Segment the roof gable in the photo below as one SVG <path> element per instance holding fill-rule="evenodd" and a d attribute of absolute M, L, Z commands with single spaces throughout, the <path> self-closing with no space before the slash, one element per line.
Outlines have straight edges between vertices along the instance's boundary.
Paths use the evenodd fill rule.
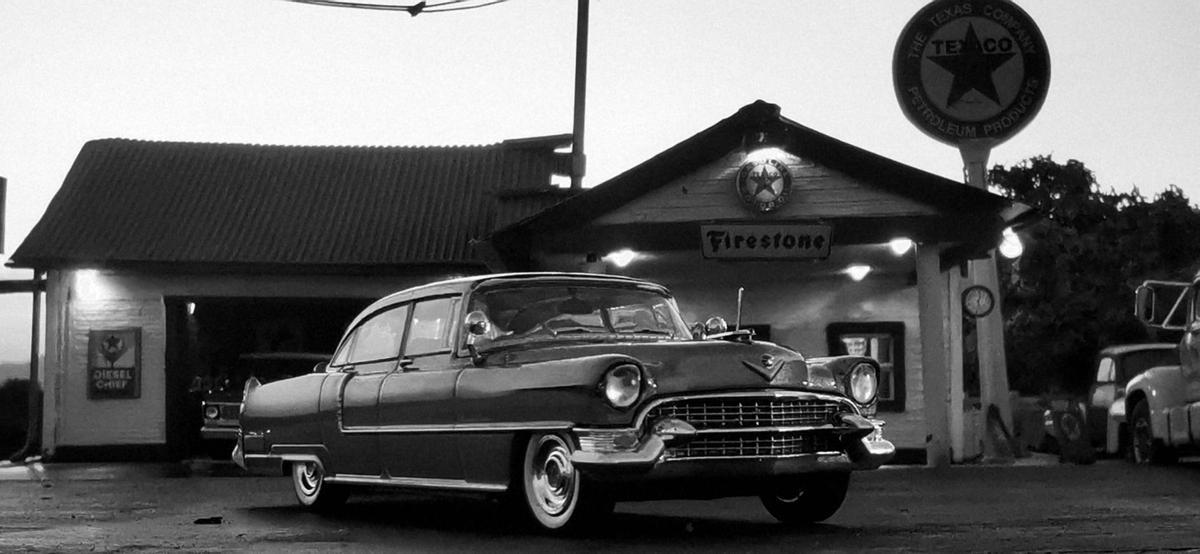
<path fill-rule="evenodd" d="M 592 224 L 601 226 L 651 222 L 664 223 L 692 221 L 744 221 L 750 218 L 764 222 L 775 220 L 809 220 L 852 217 L 899 217 L 934 215 L 938 211 L 927 204 L 882 188 L 866 185 L 843 172 L 829 168 L 810 159 L 780 149 L 771 156 L 783 163 L 790 174 L 790 191 L 787 203 L 767 214 L 759 213 L 739 200 L 735 184 L 738 172 L 745 159 L 744 151 L 736 150 L 694 171 L 681 176 L 593 220 Z"/>
<path fill-rule="evenodd" d="M 85 144 L 63 184 L 37 225 L 12 256 L 11 265 L 42 268 L 89 264 L 225 264 L 235 266 L 393 266 L 417 264 L 481 265 L 470 244 L 499 225 L 530 215 L 564 196 L 549 184 L 551 174 L 563 172 L 563 158 L 553 150 L 569 142 L 569 136 L 553 136 L 481 146 L 407 147 L 296 146 L 157 142 L 105 138 Z"/>
<path fill-rule="evenodd" d="M 545 230 L 579 227 L 668 185 L 674 184 L 689 173 L 746 150 L 747 143 L 764 138 L 779 147 L 845 177 L 844 184 L 851 181 L 877 189 L 897 199 L 906 199 L 910 206 L 921 205 L 933 211 L 959 212 L 966 208 L 977 208 L 982 212 L 998 213 L 1009 203 L 1004 198 L 900 163 L 822 134 L 781 116 L 779 106 L 759 100 L 742 108 L 738 112 L 623 173 L 572 198 L 498 232 L 499 238 L 512 233 L 534 233 Z"/>

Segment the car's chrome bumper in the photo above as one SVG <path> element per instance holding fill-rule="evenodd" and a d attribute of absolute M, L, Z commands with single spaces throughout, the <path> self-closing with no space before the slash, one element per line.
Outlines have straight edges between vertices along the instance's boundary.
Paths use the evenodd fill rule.
<path fill-rule="evenodd" d="M 840 436 L 838 449 L 801 454 L 730 457 L 688 458 L 670 458 L 668 451 L 672 444 L 693 439 L 699 432 L 683 421 L 669 418 L 659 422 L 639 440 L 636 429 L 575 429 L 581 447 L 572 456 L 572 463 L 585 471 L 604 473 L 651 473 L 657 476 L 681 476 L 707 472 L 706 468 L 716 469 L 716 474 L 745 471 L 770 475 L 789 475 L 817 471 L 868 470 L 878 468 L 894 456 L 895 446 L 880 435 L 883 422 L 852 414 L 842 414 L 841 425 L 832 430 Z"/>
<path fill-rule="evenodd" d="M 237 439 L 238 427 L 224 427 L 206 426 L 201 428 L 201 437 L 205 440 L 233 440 Z"/>

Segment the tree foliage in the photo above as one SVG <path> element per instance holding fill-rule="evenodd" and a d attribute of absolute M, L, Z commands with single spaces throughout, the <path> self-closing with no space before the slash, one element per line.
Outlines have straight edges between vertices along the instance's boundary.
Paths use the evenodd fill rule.
<path fill-rule="evenodd" d="M 995 166 L 988 176 L 994 191 L 1037 209 L 1042 219 L 1019 231 L 1026 248 L 1023 255 L 1014 261 L 1000 263 L 1006 325 L 1006 349 L 1010 387 L 1023 393 L 1084 392 L 1091 381 L 1096 352 L 1107 345 L 1153 341 L 1152 333 L 1132 315 L 1135 287 L 1145 279 L 1189 280 L 1194 273 L 1200 260 L 1200 216 L 1180 189 L 1172 186 L 1149 201 L 1136 189 L 1131 192 L 1102 191 L 1091 171 L 1081 162 L 1070 159 L 1064 166 L 1046 156 L 1031 158 L 1009 168 Z"/>

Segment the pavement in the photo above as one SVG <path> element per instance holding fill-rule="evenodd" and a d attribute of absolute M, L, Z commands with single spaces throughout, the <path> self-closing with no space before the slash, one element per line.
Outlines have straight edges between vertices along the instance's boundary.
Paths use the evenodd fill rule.
<path fill-rule="evenodd" d="M 161 478 L 212 477 L 235 477 L 245 475 L 233 462 L 197 459 L 171 463 L 166 462 L 150 463 L 137 462 L 107 463 L 63 463 L 43 462 L 39 456 L 17 463 L 0 460 L 0 481 L 37 481 L 48 487 L 55 481 L 84 481 L 131 480 Z M 1024 467 L 1057 466 L 1061 464 L 1055 454 L 1032 453 L 1022 458 L 989 462 L 956 464 L 951 469 L 966 469 L 982 467 Z M 911 467 L 903 465 L 887 465 L 880 469 Z"/>

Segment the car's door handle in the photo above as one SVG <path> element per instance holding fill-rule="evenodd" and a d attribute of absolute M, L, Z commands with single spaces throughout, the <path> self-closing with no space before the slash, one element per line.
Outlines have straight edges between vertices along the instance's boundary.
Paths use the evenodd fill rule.
<path fill-rule="evenodd" d="M 398 364 L 402 371 L 414 371 L 419 368 L 413 367 L 414 360 L 410 358 L 401 358 Z"/>

